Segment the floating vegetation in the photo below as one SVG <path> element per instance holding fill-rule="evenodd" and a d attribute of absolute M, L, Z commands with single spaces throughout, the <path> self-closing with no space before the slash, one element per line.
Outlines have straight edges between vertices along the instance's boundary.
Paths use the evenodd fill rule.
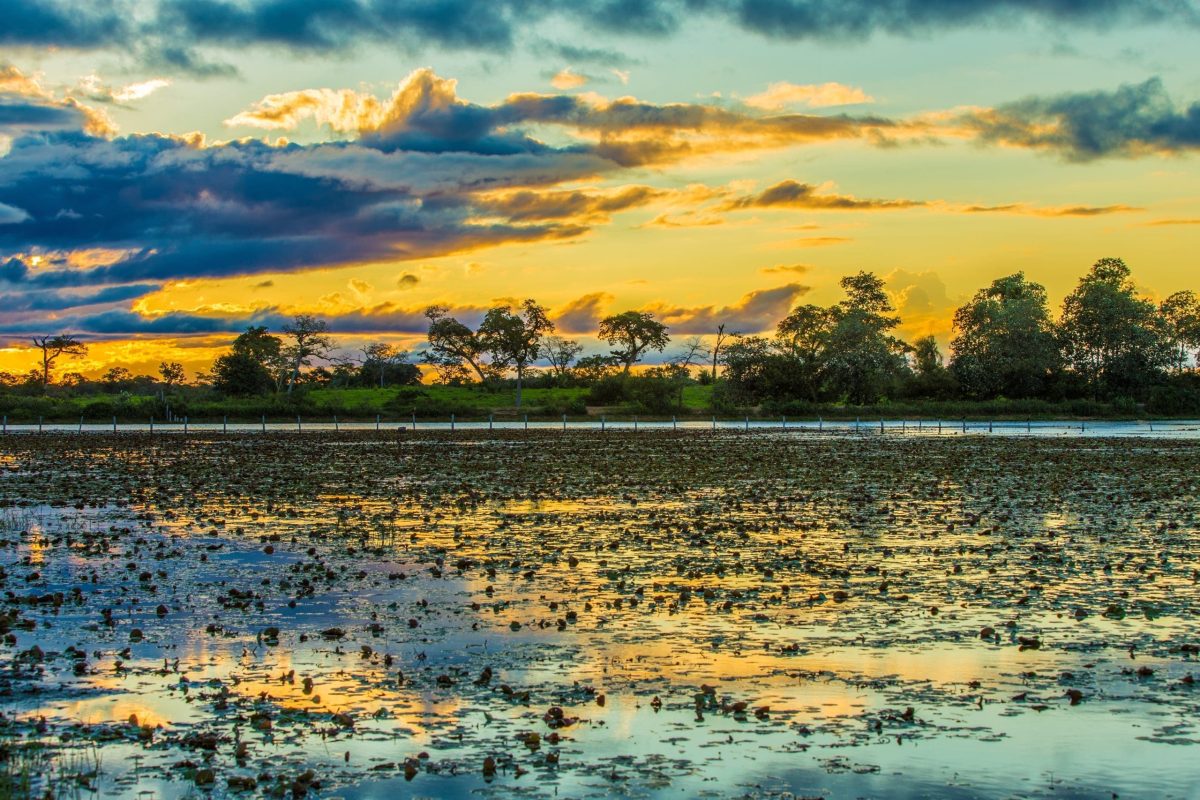
<path fill-rule="evenodd" d="M 817 437 L 775 432 L 431 433 L 156 437 L 145 435 L 11 437 L 0 443 L 0 778 L 9 795 L 216 796 L 600 796 L 795 797 L 922 796 L 1195 796 L 1197 778 L 1187 746 L 1198 744 L 1200 447 L 1177 440 Z"/>

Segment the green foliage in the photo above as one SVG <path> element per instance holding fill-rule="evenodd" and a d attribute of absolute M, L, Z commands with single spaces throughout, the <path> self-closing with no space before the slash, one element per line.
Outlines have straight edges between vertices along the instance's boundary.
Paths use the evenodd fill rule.
<path fill-rule="evenodd" d="M 955 312 L 954 319 L 955 338 L 951 342 L 953 357 L 952 370 L 966 397 L 986 399 L 1002 396 L 1018 398 L 1045 395 L 1061 371 L 1062 362 L 1055 330 L 1048 311 L 1046 291 L 1041 285 L 1026 281 L 1022 272 L 995 280 Z"/>

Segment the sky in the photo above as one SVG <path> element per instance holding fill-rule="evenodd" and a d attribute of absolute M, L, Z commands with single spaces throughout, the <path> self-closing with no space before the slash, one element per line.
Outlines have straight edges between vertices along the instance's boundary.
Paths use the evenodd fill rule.
<path fill-rule="evenodd" d="M 549 309 L 561 333 L 598 352 L 597 319 L 628 309 L 651 311 L 680 339 L 715 331 L 766 332 L 797 303 L 836 303 L 842 276 L 866 269 L 884 278 L 910 338 L 931 333 L 947 343 L 954 309 L 993 279 L 1019 271 L 1047 286 L 1054 308 L 1095 260 L 1124 257 L 1142 291 L 1154 299 L 1200 285 L 1200 48 L 1200 4 L 1187 0 L 217 0 L 6 0 L 0 35 L 0 369 L 23 374 L 35 365 L 31 336 L 71 332 L 89 342 L 88 356 L 60 367 L 94 375 L 116 365 L 151 374 L 164 359 L 201 372 L 249 324 L 277 329 L 300 312 L 326 319 L 345 355 L 373 340 L 419 349 L 431 303 L 472 324 L 488 307 L 534 298 Z"/>

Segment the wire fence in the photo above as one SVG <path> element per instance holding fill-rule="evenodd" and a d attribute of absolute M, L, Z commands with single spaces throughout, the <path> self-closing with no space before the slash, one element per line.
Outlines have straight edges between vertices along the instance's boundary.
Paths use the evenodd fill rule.
<path fill-rule="evenodd" d="M 80 420 L 76 422 L 11 421 L 5 416 L 0 423 L 0 434 L 61 434 L 146 433 L 163 434 L 214 433 L 239 434 L 292 432 L 297 433 L 368 431 L 387 432 L 418 431 L 505 431 L 524 430 L 597 431 L 725 431 L 906 436 L 1000 435 L 1005 436 L 1055 436 L 1200 438 L 1200 420 L 1132 420 L 1128 421 L 1050 420 L 1045 421 L 917 419 L 833 420 L 818 419 L 697 417 L 640 419 L 636 417 L 610 420 L 605 417 L 546 419 L 511 418 L 458 419 L 453 415 L 446 419 L 390 418 L 377 417 L 373 420 L 301 417 L 287 420 L 261 418 L 256 422 L 179 418 L 168 421 L 149 419 L 145 422 Z"/>

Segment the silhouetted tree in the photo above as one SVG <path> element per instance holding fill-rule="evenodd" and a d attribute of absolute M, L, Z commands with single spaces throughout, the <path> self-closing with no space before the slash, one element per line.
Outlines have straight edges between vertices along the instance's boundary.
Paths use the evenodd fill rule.
<path fill-rule="evenodd" d="M 514 314 L 510 306 L 498 306 L 489 310 L 479 328 L 478 337 L 485 350 L 492 355 L 492 364 L 501 369 L 510 365 L 516 371 L 516 407 L 521 408 L 523 381 L 528 366 L 538 358 L 541 340 L 544 335 L 554 330 L 554 325 L 548 317 L 544 308 L 531 299 L 527 299 Z"/>
<path fill-rule="evenodd" d="M 291 323 L 283 328 L 283 333 L 293 339 L 293 343 L 284 348 L 284 354 L 290 366 L 290 375 L 287 386 L 287 394 L 291 394 L 302 367 L 307 365 L 311 359 L 325 357 L 334 346 L 333 338 L 329 336 L 326 322 L 309 315 L 297 315 Z"/>
<path fill-rule="evenodd" d="M 641 360 L 647 350 L 662 351 L 670 340 L 666 326 L 646 312 L 628 311 L 601 319 L 598 336 L 601 340 L 615 346 L 612 354 L 623 366 L 623 372 L 628 374 L 632 366 Z"/>
<path fill-rule="evenodd" d="M 185 377 L 184 369 L 181 363 L 177 362 L 164 362 L 159 363 L 159 371 L 163 382 L 167 388 L 172 388 L 175 384 L 182 383 Z"/>
<path fill-rule="evenodd" d="M 55 361 L 61 356 L 67 356 L 72 358 L 81 357 L 87 353 L 87 345 L 71 334 L 61 334 L 54 336 L 48 336 L 34 337 L 31 342 L 41 350 L 41 380 L 43 391 L 49 387 L 51 371 Z"/>
<path fill-rule="evenodd" d="M 421 355 L 424 361 L 435 367 L 443 377 L 458 376 L 465 374 L 464 364 L 469 366 L 477 375 L 481 383 L 487 383 L 490 376 L 488 366 L 483 360 L 486 348 L 479 335 L 457 319 L 447 316 L 448 309 L 444 306 L 431 306 L 424 312 L 429 321 L 427 336 L 430 347 Z"/>
<path fill-rule="evenodd" d="M 583 350 L 583 346 L 576 342 L 556 335 L 544 336 L 540 352 L 549 364 L 557 380 L 561 383 L 570 375 L 572 363 Z"/>

